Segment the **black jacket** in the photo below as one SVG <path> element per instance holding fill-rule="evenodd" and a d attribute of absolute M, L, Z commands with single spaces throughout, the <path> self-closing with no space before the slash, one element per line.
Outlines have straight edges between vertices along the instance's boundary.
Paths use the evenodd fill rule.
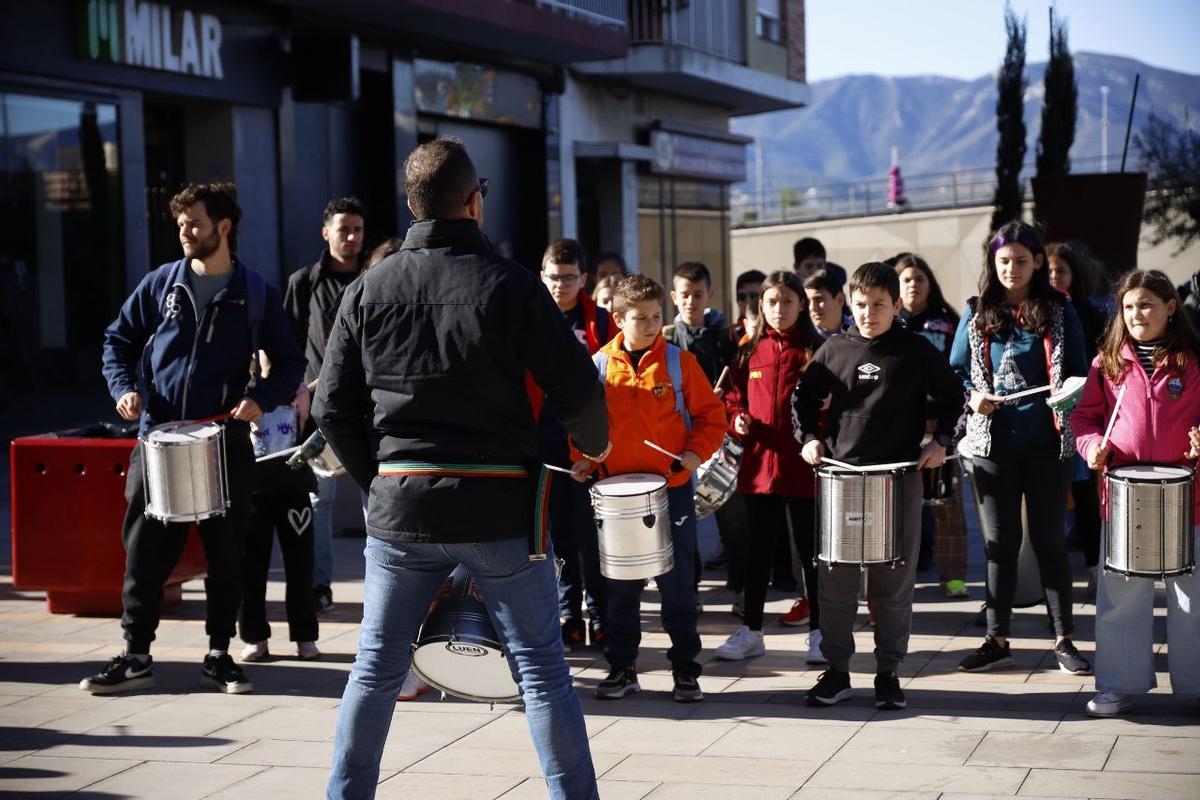
<path fill-rule="evenodd" d="M 945 359 L 929 341 L 905 329 L 898 320 L 886 334 L 867 340 L 853 326 L 845 334 L 828 339 L 819 349 L 797 384 L 794 402 L 799 435 L 804 443 L 820 438 L 819 427 L 823 399 L 832 394 L 823 437 L 829 457 L 857 465 L 864 465 L 917 460 L 928 417 L 937 420 L 936 434 L 951 436 L 964 405 L 964 389 Z"/>
<path fill-rule="evenodd" d="M 329 252 L 326 248 L 316 263 L 296 270 L 288 278 L 283 304 L 298 345 L 303 351 L 307 364 L 303 380 L 310 382 L 319 375 L 330 331 L 346 287 L 361 271 L 339 274 L 334 272 Z"/>
<path fill-rule="evenodd" d="M 705 314 L 704 325 L 694 338 L 681 329 L 683 324 L 678 314 L 673 322 L 663 328 L 664 339 L 694 354 L 706 375 L 710 384 L 714 384 L 725 368 L 731 365 L 737 353 L 737 345 L 723 313 L 718 310 L 711 309 Z"/>
<path fill-rule="evenodd" d="M 401 251 L 379 263 L 347 289 L 332 331 L 312 414 L 350 474 L 370 494 L 368 534 L 401 541 L 482 542 L 527 536 L 533 520 L 534 481 L 480 477 L 377 477 L 380 461 L 413 461 L 467 465 L 536 464 L 537 436 L 524 380 L 527 370 L 546 393 L 578 447 L 586 453 L 600 453 L 607 445 L 608 433 L 603 391 L 593 364 L 535 274 L 493 254 L 474 220 L 418 221 L 410 227 Z"/>

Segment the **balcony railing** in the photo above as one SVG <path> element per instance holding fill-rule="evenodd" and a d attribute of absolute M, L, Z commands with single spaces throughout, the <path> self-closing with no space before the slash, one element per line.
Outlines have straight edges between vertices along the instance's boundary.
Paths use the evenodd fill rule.
<path fill-rule="evenodd" d="M 627 25 L 628 0 L 536 0 L 536 6 L 555 11 L 571 18 L 597 25 L 625 30 Z"/>
<path fill-rule="evenodd" d="M 627 0 L 628 27 L 631 44 L 665 44 L 690 48 L 724 60 L 740 63 L 745 62 L 745 0 Z"/>

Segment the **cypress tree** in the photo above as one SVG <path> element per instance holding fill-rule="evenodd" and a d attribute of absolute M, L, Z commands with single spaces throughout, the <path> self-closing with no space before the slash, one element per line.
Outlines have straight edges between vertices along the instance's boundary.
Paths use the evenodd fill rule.
<path fill-rule="evenodd" d="M 1036 170 L 1038 176 L 1062 175 L 1070 172 L 1069 152 L 1075 136 L 1078 93 L 1073 62 L 1067 43 L 1067 31 L 1065 22 L 1055 20 L 1051 9 L 1051 23 L 1049 59 L 1044 76 L 1044 99 L 1041 118 L 1041 128 L 1037 148 Z"/>
<path fill-rule="evenodd" d="M 1010 5 L 1005 6 L 1005 24 L 1007 35 L 1006 53 L 997 80 L 998 95 L 996 108 L 998 137 L 996 171 L 997 184 L 993 202 L 992 231 L 1006 223 L 1021 218 L 1023 209 L 1020 175 L 1026 151 L 1026 129 L 1023 117 L 1024 94 L 1027 84 L 1025 78 L 1025 56 L 1026 26 L 1023 20 L 1018 20 Z"/>

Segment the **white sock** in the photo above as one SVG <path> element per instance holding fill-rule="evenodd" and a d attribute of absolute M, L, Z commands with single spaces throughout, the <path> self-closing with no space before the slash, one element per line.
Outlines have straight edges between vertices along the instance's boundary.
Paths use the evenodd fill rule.
<path fill-rule="evenodd" d="M 227 650 L 221 649 L 222 650 L 214 649 L 210 649 L 209 656 L 216 658 L 218 658 L 227 654 Z"/>

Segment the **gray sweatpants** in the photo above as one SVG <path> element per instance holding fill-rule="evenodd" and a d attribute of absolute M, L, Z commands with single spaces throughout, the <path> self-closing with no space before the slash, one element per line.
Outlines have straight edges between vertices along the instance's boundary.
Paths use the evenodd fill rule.
<path fill-rule="evenodd" d="M 904 476 L 901 481 L 902 500 L 901 562 L 894 565 L 868 565 L 868 594 L 874 609 L 876 624 L 874 632 L 875 654 L 878 671 L 893 671 L 906 655 L 911 629 L 913 591 L 920 540 L 923 487 L 920 473 L 915 472 Z M 826 563 L 818 563 L 819 583 L 821 650 L 832 668 L 848 672 L 850 658 L 855 652 L 853 628 L 858 608 L 860 570 L 858 566 L 834 566 L 831 570 Z"/>

